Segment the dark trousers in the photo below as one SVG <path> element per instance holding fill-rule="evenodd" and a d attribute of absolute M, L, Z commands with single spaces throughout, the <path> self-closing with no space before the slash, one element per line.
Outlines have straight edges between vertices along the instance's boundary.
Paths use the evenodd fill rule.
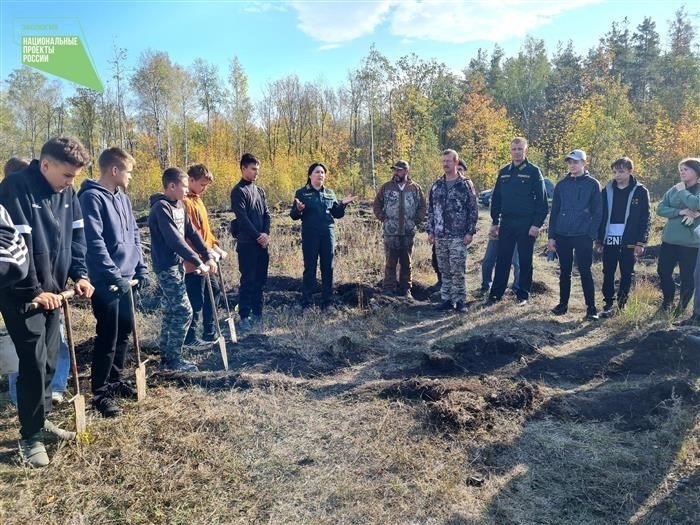
<path fill-rule="evenodd" d="M 97 287 L 91 299 L 93 313 L 96 319 L 96 337 L 94 343 L 92 358 L 91 381 L 92 392 L 96 396 L 109 396 L 109 384 L 121 381 L 126 356 L 128 349 L 128 341 L 133 329 L 133 319 L 130 299 L 128 294 L 118 294 L 107 290 L 102 287 Z"/>
<path fill-rule="evenodd" d="M 249 317 L 251 313 L 256 316 L 262 316 L 263 300 L 263 290 L 267 280 L 269 261 L 269 253 L 267 249 L 262 247 L 256 243 L 244 243 L 238 242 L 236 248 L 238 259 L 239 269 L 241 276 L 240 280 L 239 299 L 239 314 L 242 319 Z"/>
<path fill-rule="evenodd" d="M 657 272 L 660 278 L 660 283 L 663 296 L 663 306 L 670 307 L 674 301 L 675 291 L 675 283 L 673 279 L 673 272 L 676 266 L 679 265 L 680 275 L 680 295 L 679 312 L 683 311 L 691 300 L 693 296 L 695 284 L 694 274 L 696 261 L 698 254 L 698 248 L 671 244 L 666 243 L 662 243 L 660 250 L 658 262 Z"/>
<path fill-rule="evenodd" d="M 613 305 L 615 294 L 615 275 L 618 265 L 620 269 L 620 282 L 617 297 L 618 302 L 622 307 L 627 301 L 633 280 L 635 260 L 634 249 L 626 246 L 617 246 L 605 245 L 603 248 L 603 283 L 602 290 L 604 301 L 606 305 Z"/>
<path fill-rule="evenodd" d="M 384 290 L 390 291 L 397 288 L 400 293 L 404 293 L 411 290 L 412 282 L 412 262 L 411 260 L 414 238 L 413 236 L 392 236 L 384 238 L 385 260 L 385 268 L 384 277 L 382 285 Z M 399 268 L 398 287 L 397 285 L 397 265 Z"/>
<path fill-rule="evenodd" d="M 211 275 L 210 278 L 215 304 L 211 302 L 205 276 L 194 273 L 187 273 L 185 276 L 185 282 L 187 294 L 193 311 L 192 320 L 188 330 L 187 338 L 195 336 L 199 321 L 200 313 L 202 314 L 202 331 L 203 335 L 207 335 L 216 334 L 215 321 L 216 323 L 216 301 L 218 301 L 220 294 L 220 288 L 217 275 Z"/>
<path fill-rule="evenodd" d="M 433 243 L 432 248 L 431 264 L 436 274 L 438 282 L 442 282 L 442 276 L 439 267 L 436 252 L 435 243 Z"/>
<path fill-rule="evenodd" d="M 303 276 L 302 305 L 312 305 L 312 296 L 315 290 L 317 282 L 316 278 L 317 266 L 320 259 L 320 264 L 322 287 L 322 305 L 326 305 L 331 302 L 333 281 L 333 270 L 335 243 L 335 233 L 333 228 L 319 231 L 302 231 L 302 247 L 304 266 Z"/>
<path fill-rule="evenodd" d="M 60 339 L 60 309 L 50 311 L 40 310 L 24 313 L 24 303 L 10 304 L 9 302 L 2 305 L 2 313 L 6 327 L 15 347 L 19 362 L 19 372 L 17 382 L 17 405 L 20 424 L 20 433 L 23 438 L 29 438 L 43 428 L 46 415 L 51 409 L 51 382 L 54 374 Z"/>
<path fill-rule="evenodd" d="M 560 262 L 560 277 L 559 281 L 560 289 L 560 303 L 565 305 L 569 302 L 571 287 L 571 274 L 575 257 L 580 276 L 586 306 L 590 308 L 595 307 L 595 297 L 594 284 L 591 270 L 593 250 L 593 245 L 591 237 L 585 236 L 574 236 L 570 237 L 560 236 L 556 237 L 557 252 Z"/>
<path fill-rule="evenodd" d="M 517 225 L 510 225 L 502 224 L 499 230 L 498 248 L 494 278 L 490 296 L 500 299 L 506 290 L 515 249 L 517 248 L 520 270 L 516 293 L 518 299 L 528 299 L 532 283 L 533 267 L 533 254 L 535 238 L 528 234 L 530 228 L 529 224 Z"/>

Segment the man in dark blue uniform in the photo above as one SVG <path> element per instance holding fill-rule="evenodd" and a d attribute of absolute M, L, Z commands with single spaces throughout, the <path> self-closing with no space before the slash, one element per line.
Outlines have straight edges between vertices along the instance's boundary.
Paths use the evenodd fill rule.
<path fill-rule="evenodd" d="M 519 288 L 516 294 L 518 305 L 525 305 L 528 301 L 532 281 L 534 244 L 549 210 L 543 176 L 539 168 L 528 161 L 526 156 L 528 144 L 524 137 L 515 137 L 510 144 L 512 162 L 500 169 L 492 196 L 491 205 L 491 214 L 492 220 L 491 235 L 499 237 L 499 242 L 494 281 L 486 304 L 492 304 L 502 298 L 507 286 L 514 249 L 517 247 L 520 264 Z"/>

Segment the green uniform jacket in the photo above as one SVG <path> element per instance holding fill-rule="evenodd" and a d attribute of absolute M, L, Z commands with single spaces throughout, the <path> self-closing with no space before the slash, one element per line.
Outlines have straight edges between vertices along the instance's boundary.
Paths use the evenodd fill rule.
<path fill-rule="evenodd" d="M 673 187 L 668 190 L 657 207 L 656 211 L 659 216 L 669 218 L 662 232 L 662 242 L 670 244 L 691 247 L 700 247 L 700 239 L 695 234 L 693 230 L 700 225 L 700 217 L 695 219 L 693 226 L 689 227 L 682 223 L 683 216 L 679 214 L 682 209 L 688 208 L 694 210 L 700 210 L 700 184 L 696 184 L 689 189 L 678 191 Z"/>

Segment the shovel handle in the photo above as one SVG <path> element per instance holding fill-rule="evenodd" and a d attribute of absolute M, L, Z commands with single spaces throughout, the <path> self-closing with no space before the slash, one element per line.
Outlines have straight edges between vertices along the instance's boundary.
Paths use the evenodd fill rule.
<path fill-rule="evenodd" d="M 116 285 L 112 285 L 107 289 L 111 292 L 115 292 L 118 291 L 118 287 Z M 133 279 L 129 281 L 129 283 L 132 288 L 137 285 L 138 285 L 138 280 L 134 279 Z"/>
<path fill-rule="evenodd" d="M 63 307 L 64 321 L 67 341 L 69 349 L 74 386 L 75 391 L 74 393 L 75 397 L 80 395 L 80 391 L 78 375 L 77 363 L 75 351 L 72 327 L 72 322 L 68 300 L 64 300 Z"/>
<path fill-rule="evenodd" d="M 66 290 L 59 293 L 62 298 L 62 303 L 65 304 L 69 299 L 73 298 L 75 294 L 74 290 Z M 35 302 L 32 302 L 27 305 L 27 311 L 31 311 L 39 309 L 40 307 L 39 303 Z"/>
<path fill-rule="evenodd" d="M 226 290 L 227 290 L 224 279 L 222 270 L 220 264 L 218 268 L 218 273 L 219 279 L 221 286 L 221 291 L 224 298 L 224 301 L 227 312 L 229 318 L 231 318 L 231 313 L 227 296 Z"/>
<path fill-rule="evenodd" d="M 134 348 L 136 355 L 137 363 L 141 364 L 141 358 L 140 345 L 137 331 L 136 322 L 136 313 L 134 297 L 133 289 L 130 288 L 128 292 L 130 303 L 131 312 L 132 318 L 132 335 Z M 132 287 L 139 281 L 135 280 L 130 281 Z"/>

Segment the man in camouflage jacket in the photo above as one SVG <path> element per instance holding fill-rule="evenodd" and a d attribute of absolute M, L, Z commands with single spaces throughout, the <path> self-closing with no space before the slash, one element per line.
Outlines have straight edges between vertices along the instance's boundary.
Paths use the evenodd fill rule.
<path fill-rule="evenodd" d="M 467 312 L 466 297 L 465 275 L 467 248 L 472 241 L 475 233 L 478 214 L 476 198 L 464 177 L 458 174 L 457 169 L 459 159 L 456 151 L 447 149 L 443 152 L 442 161 L 444 176 L 437 180 L 431 188 L 429 196 L 428 217 L 426 229 L 430 244 L 435 243 L 438 263 L 442 277 L 441 297 L 443 301 L 438 308 L 442 310 L 454 309 L 459 312 Z"/>
<path fill-rule="evenodd" d="M 407 161 L 400 160 L 392 166 L 392 179 L 384 184 L 380 189 L 375 198 L 373 207 L 375 216 L 383 223 L 383 230 L 385 254 L 385 273 L 383 283 L 383 291 L 388 292 L 397 291 L 399 295 L 411 298 L 411 257 L 416 227 L 424 220 L 426 212 L 426 201 L 421 187 L 410 179 L 409 175 L 410 167 Z M 399 277 L 397 286 L 397 263 L 399 267 Z"/>

